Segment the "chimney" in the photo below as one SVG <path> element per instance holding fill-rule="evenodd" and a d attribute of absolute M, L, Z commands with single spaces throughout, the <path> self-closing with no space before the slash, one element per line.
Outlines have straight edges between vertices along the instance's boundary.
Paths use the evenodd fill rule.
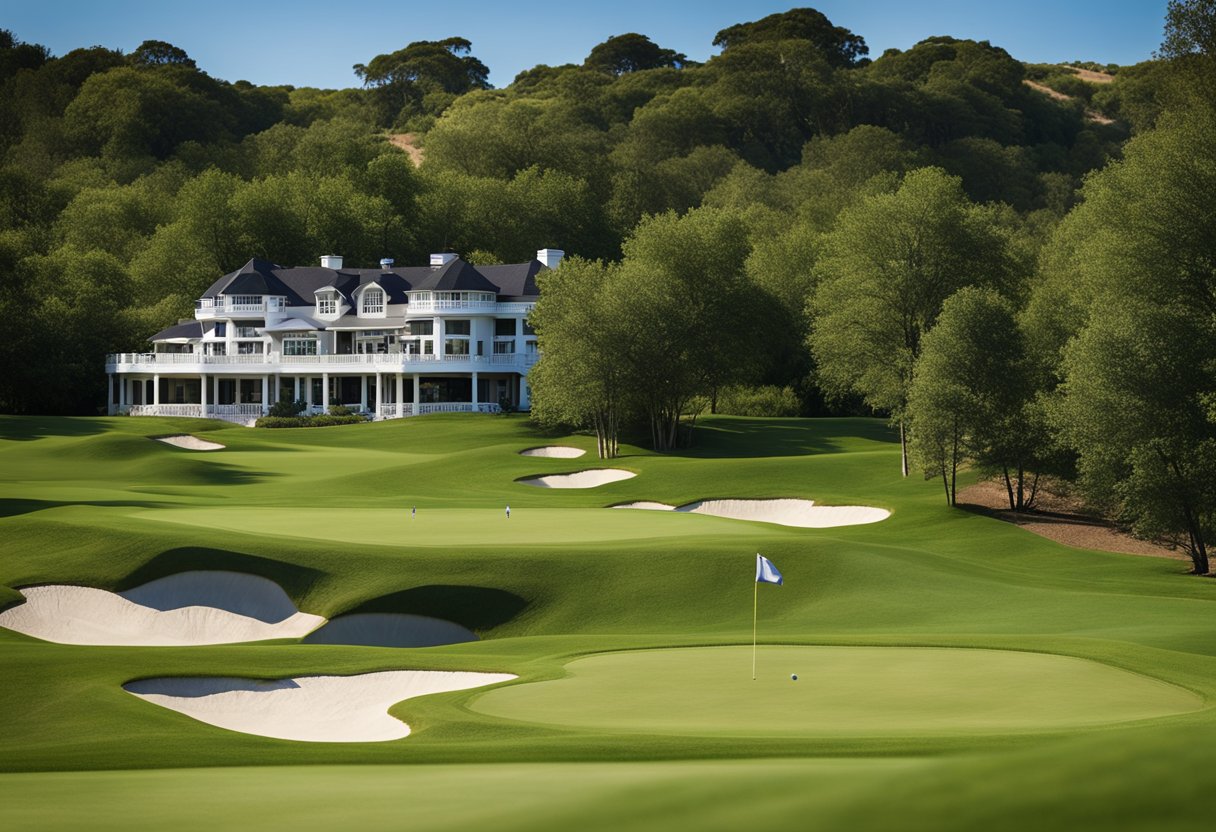
<path fill-rule="evenodd" d="M 381 270 L 386 271 L 390 270 L 393 266 L 395 261 L 391 258 L 382 258 L 380 261 Z"/>
<path fill-rule="evenodd" d="M 343 263 L 343 257 L 338 255 L 325 255 L 320 258 L 321 267 L 329 269 L 338 270 L 342 269 Z"/>
<path fill-rule="evenodd" d="M 430 256 L 430 267 L 433 269 L 441 268 L 457 258 L 457 254 L 449 252 L 444 253 L 432 253 Z"/>
<path fill-rule="evenodd" d="M 550 249 L 539 249 L 536 254 L 536 259 L 543 265 L 550 269 L 556 269 L 564 257 L 564 250 Z"/>

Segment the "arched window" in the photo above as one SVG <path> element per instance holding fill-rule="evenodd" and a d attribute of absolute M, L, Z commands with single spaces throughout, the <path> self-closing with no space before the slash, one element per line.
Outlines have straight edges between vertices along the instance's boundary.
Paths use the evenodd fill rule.
<path fill-rule="evenodd" d="M 362 298 L 362 307 L 361 314 L 367 316 L 383 315 L 385 310 L 384 302 L 385 300 L 383 290 L 377 287 L 373 287 L 364 291 Z"/>

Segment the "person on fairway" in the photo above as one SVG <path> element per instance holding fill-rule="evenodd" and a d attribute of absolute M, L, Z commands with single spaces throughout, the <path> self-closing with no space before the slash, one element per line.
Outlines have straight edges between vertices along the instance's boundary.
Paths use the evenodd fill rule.
<path fill-rule="evenodd" d="M 505 513 L 506 519 L 510 519 L 511 510 L 509 504 L 506 506 Z"/>
<path fill-rule="evenodd" d="M 411 513 L 411 519 L 416 519 L 416 505 L 412 506 Z"/>

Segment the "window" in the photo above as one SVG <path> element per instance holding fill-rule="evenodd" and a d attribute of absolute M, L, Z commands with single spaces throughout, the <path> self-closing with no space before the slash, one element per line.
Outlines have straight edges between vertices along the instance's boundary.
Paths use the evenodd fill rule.
<path fill-rule="evenodd" d="M 235 327 L 235 338 L 256 338 L 260 337 L 254 326 L 241 326 L 239 325 Z"/>
<path fill-rule="evenodd" d="M 214 333 L 217 338 L 222 338 L 226 337 L 227 323 L 225 322 L 217 322 L 215 325 Z"/>
<path fill-rule="evenodd" d="M 533 340 L 527 340 L 526 343 L 526 352 L 529 354 L 535 354 L 538 352 L 538 348 L 537 341 Z"/>
<path fill-rule="evenodd" d="M 361 298 L 362 310 L 361 314 L 366 315 L 383 315 L 385 310 L 384 306 L 385 298 L 383 290 L 379 288 L 373 287 L 364 291 Z"/>
<path fill-rule="evenodd" d="M 236 354 L 240 355 L 263 354 L 263 342 L 239 342 L 237 345 L 238 349 Z"/>
<path fill-rule="evenodd" d="M 428 336 L 433 335 L 433 329 L 434 321 L 430 319 L 426 320 L 417 320 L 407 322 L 407 331 L 410 336 Z"/>
<path fill-rule="evenodd" d="M 469 340 L 466 338 L 449 338 L 444 340 L 444 349 L 445 355 L 469 355 Z"/>
<path fill-rule="evenodd" d="M 459 335 L 468 336 L 471 332 L 471 322 L 468 320 L 447 320 L 444 325 L 444 329 L 445 335 Z"/>
<path fill-rule="evenodd" d="M 317 295 L 317 313 L 320 315 L 336 315 L 338 311 L 336 293 L 331 292 Z"/>
<path fill-rule="evenodd" d="M 217 343 L 209 342 L 204 345 L 205 355 L 222 356 L 226 355 L 226 344 L 222 342 Z"/>
<path fill-rule="evenodd" d="M 523 320 L 523 333 L 526 335 L 534 335 L 536 330 L 532 327 L 527 320 Z"/>
<path fill-rule="evenodd" d="M 495 337 L 514 337 L 516 333 L 516 323 L 515 319 L 495 319 Z"/>
<path fill-rule="evenodd" d="M 515 350 L 515 343 L 512 339 L 511 341 L 496 341 L 493 346 L 493 352 L 497 355 L 503 355 L 514 354 Z"/>
<path fill-rule="evenodd" d="M 317 340 L 315 335 L 307 333 L 286 333 L 283 342 L 283 354 L 288 356 L 317 355 Z"/>

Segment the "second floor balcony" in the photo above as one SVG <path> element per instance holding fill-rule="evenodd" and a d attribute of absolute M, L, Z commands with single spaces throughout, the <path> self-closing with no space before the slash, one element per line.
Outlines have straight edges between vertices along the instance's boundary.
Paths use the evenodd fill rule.
<path fill-rule="evenodd" d="M 106 355 L 107 370 L 112 372 L 185 373 L 204 372 L 235 373 L 249 372 L 290 373 L 314 371 L 329 372 L 443 372 L 447 371 L 524 372 L 539 360 L 537 352 L 483 355 L 432 355 L 397 352 L 360 354 L 286 355 L 279 352 L 229 355 L 205 355 L 194 353 L 123 353 Z"/>
<path fill-rule="evenodd" d="M 244 315 L 264 315 L 268 313 L 284 312 L 287 298 L 279 296 L 238 295 L 222 296 L 214 298 L 201 298 L 196 301 L 196 319 L 207 319 L 237 314 Z"/>

